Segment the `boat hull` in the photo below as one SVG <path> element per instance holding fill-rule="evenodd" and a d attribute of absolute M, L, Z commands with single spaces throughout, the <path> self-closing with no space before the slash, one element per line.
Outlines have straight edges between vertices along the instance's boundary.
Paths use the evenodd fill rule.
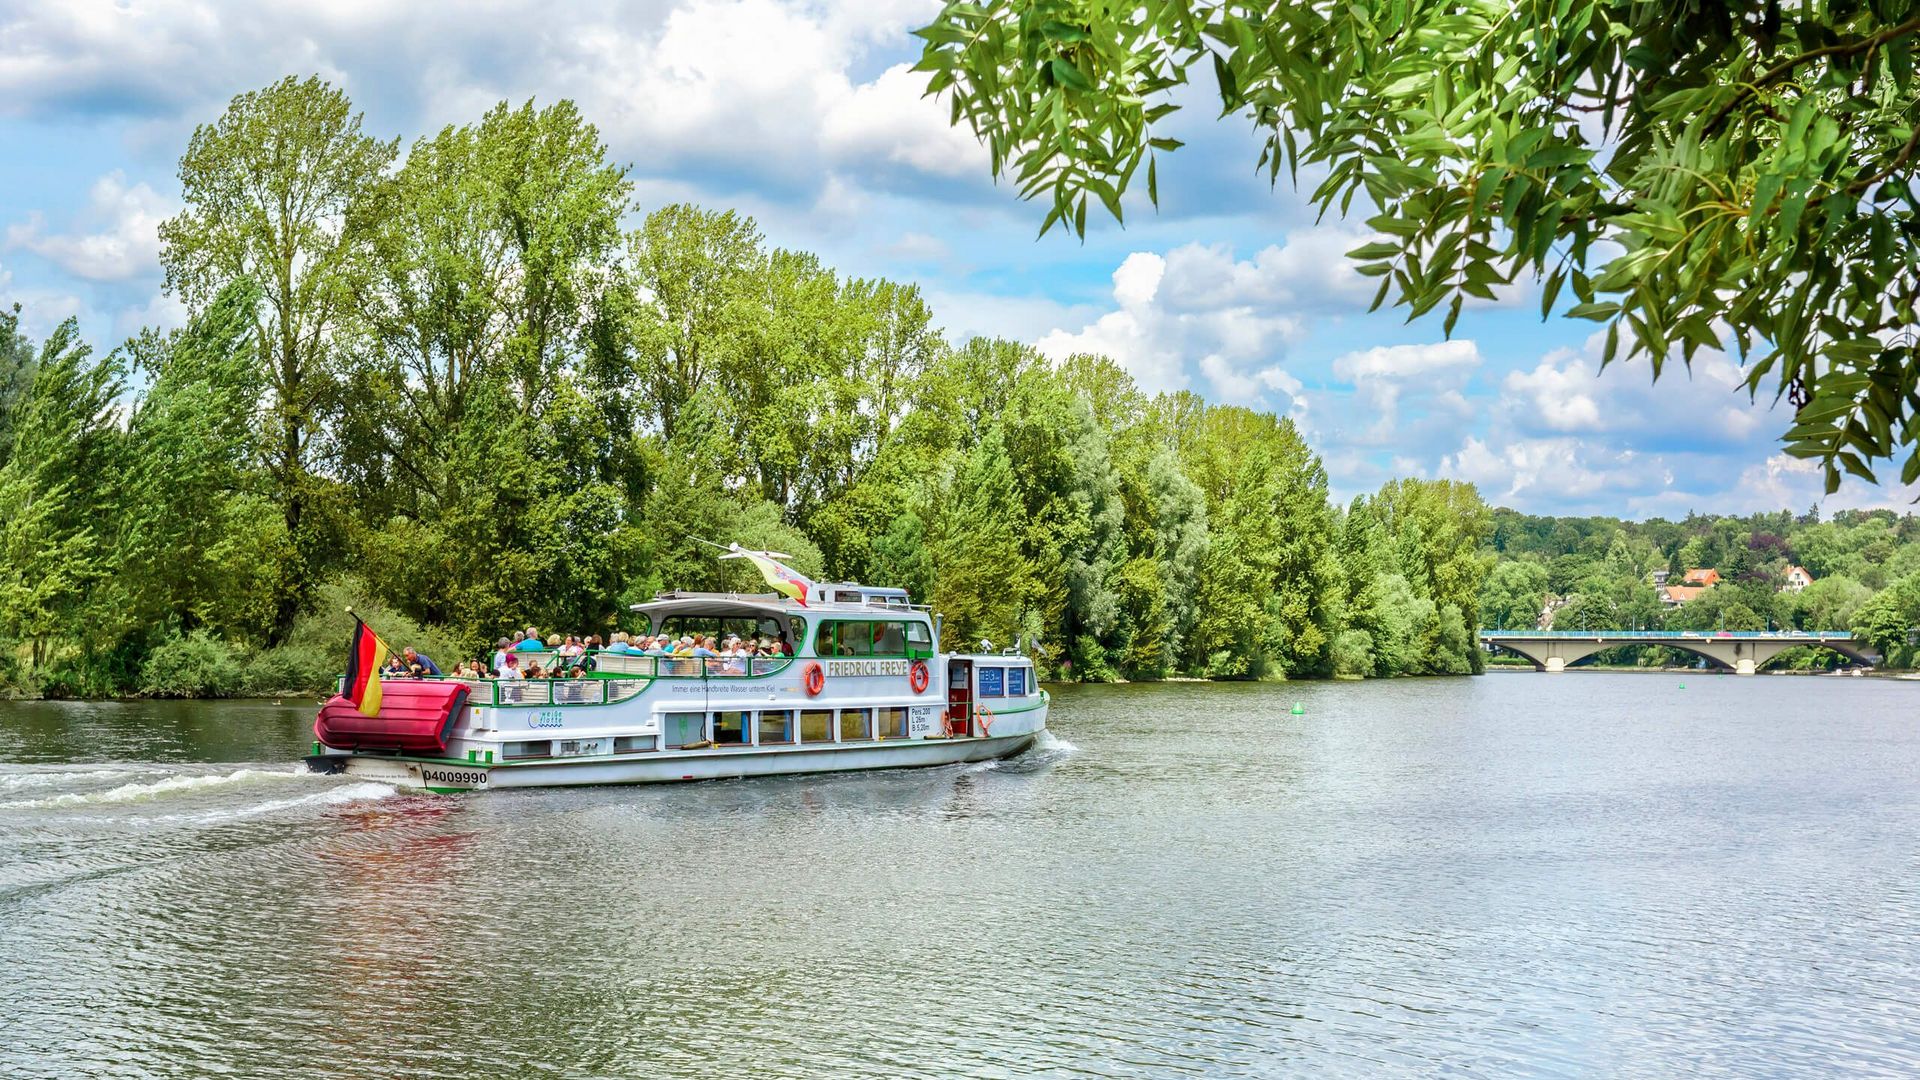
<path fill-rule="evenodd" d="M 1038 730 L 1003 736 L 922 740 L 770 750 L 758 747 L 696 751 L 663 751 L 621 756 L 486 765 L 469 762 L 370 755 L 322 755 L 308 760 L 314 769 L 445 793 L 512 788 L 659 783 L 936 766 L 987 761 L 1013 756 L 1030 748 L 1038 737 Z"/>

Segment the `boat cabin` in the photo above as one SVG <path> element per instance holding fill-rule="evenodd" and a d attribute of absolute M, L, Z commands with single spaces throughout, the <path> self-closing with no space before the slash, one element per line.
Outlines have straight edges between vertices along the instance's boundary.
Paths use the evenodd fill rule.
<path fill-rule="evenodd" d="M 647 619 L 647 634 L 711 636 L 723 641 L 729 636 L 768 637 L 786 642 L 795 657 L 931 659 L 937 650 L 937 627 L 925 607 L 911 604 L 905 590 L 844 583 L 815 586 L 807 606 L 775 594 L 664 592 L 651 602 L 632 605 L 631 610 Z"/>

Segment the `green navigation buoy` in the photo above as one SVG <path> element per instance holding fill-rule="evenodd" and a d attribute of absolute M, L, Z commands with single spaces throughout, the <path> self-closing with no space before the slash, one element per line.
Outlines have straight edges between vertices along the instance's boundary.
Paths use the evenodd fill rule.
<path fill-rule="evenodd" d="M 1296 701 L 1290 710 L 1292 715 L 1304 715 L 1306 711 L 1302 703 Z"/>
<path fill-rule="evenodd" d="M 1686 684 L 1679 684 L 1678 688 L 1682 690 L 1686 688 Z"/>

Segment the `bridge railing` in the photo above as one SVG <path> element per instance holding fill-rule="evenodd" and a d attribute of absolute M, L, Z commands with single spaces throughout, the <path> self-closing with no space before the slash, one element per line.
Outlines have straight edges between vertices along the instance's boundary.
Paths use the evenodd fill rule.
<path fill-rule="evenodd" d="M 1600 629 L 1500 630 L 1480 629 L 1480 638 L 1526 638 L 1543 639 L 1566 638 L 1600 638 L 1656 641 L 1671 640 L 1725 640 L 1732 639 L 1793 641 L 1850 640 L 1854 637 L 1852 631 L 1834 630 L 1806 631 L 1716 631 L 1622 630 Z"/>

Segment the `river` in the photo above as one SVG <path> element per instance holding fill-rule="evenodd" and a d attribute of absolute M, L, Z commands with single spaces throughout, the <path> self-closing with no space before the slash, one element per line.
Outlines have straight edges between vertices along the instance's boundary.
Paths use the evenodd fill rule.
<path fill-rule="evenodd" d="M 296 775 L 312 708 L 259 703 L 0 704 L 0 1076 L 794 1076 L 1760 1075 L 1915 1074 L 1920 1049 L 1920 684 L 1864 679 L 1677 674 L 1527 674 L 1371 683 L 1058 687 L 1049 744 L 1007 763 L 861 775 L 437 797 L 349 779 Z"/>

